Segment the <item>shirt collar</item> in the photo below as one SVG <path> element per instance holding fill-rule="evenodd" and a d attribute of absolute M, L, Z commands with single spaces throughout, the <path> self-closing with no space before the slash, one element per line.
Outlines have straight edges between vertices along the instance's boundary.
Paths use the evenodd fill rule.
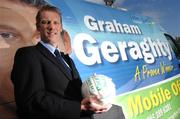
<path fill-rule="evenodd" d="M 54 53 L 57 48 L 56 48 L 52 45 L 48 43 L 46 43 L 41 40 L 40 43 L 45 47 L 54 55 L 56 55 Z M 58 50 L 59 50 L 59 49 L 58 48 Z"/>

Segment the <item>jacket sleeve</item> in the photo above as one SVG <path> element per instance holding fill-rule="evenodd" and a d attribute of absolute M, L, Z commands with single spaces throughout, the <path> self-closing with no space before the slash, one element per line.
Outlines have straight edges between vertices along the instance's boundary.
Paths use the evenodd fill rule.
<path fill-rule="evenodd" d="M 30 49 L 19 49 L 16 54 L 15 57 L 14 64 L 11 75 L 12 82 L 14 83 L 15 98 L 17 105 L 18 109 L 24 114 L 33 116 L 34 115 L 42 115 L 53 118 L 61 118 L 76 119 L 80 118 L 80 102 L 72 100 L 65 99 L 62 95 L 58 95 L 53 92 L 46 90 L 46 85 L 45 87 L 42 71 L 42 67 L 40 62 Z"/>

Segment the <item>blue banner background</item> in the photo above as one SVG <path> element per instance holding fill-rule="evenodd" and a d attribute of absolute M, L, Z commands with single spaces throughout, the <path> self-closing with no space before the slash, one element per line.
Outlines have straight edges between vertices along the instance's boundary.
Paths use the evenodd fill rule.
<path fill-rule="evenodd" d="M 98 42 L 97 46 L 99 47 L 102 42 L 106 40 L 106 41 L 110 41 L 117 46 L 117 41 L 124 41 L 128 42 L 129 41 L 142 42 L 144 38 L 149 37 L 153 40 L 159 39 L 160 41 L 167 42 L 163 34 L 162 33 L 160 28 L 151 18 L 145 17 L 131 13 L 110 8 L 86 2 L 75 0 L 51 0 L 50 3 L 60 8 L 62 13 L 63 19 L 63 26 L 69 33 L 71 37 L 71 43 L 74 44 L 74 38 L 77 34 L 82 33 L 86 33 L 93 37 Z M 112 78 L 114 83 L 116 84 L 117 95 L 137 89 L 143 87 L 147 86 L 166 79 L 170 77 L 180 73 L 179 69 L 177 64 L 178 62 L 173 52 L 173 58 L 171 61 L 166 57 L 157 57 L 155 63 L 151 64 L 148 64 L 142 59 L 137 60 L 133 60 L 128 52 L 127 53 L 128 57 L 128 61 L 122 61 L 120 56 L 118 61 L 114 63 L 111 63 L 104 59 L 100 52 L 102 62 L 101 64 L 97 64 L 90 66 L 83 64 L 77 57 L 74 51 L 70 54 L 73 59 L 81 76 L 82 80 L 84 80 L 94 73 L 99 74 L 103 74 L 108 76 Z M 135 24 L 139 26 L 142 32 L 142 35 L 125 34 L 121 33 L 116 33 L 96 31 L 92 31 L 85 26 L 84 21 L 84 15 L 90 15 L 97 19 L 105 21 L 111 21 L 114 19 L 119 22 L 123 24 Z M 174 66 L 173 71 L 159 75 L 151 77 L 137 81 L 135 81 L 134 77 L 137 65 L 142 73 L 142 66 L 147 65 L 148 69 L 152 69 L 159 68 L 162 61 L 166 65 L 170 65 Z M 75 47 L 72 45 L 73 49 Z"/>

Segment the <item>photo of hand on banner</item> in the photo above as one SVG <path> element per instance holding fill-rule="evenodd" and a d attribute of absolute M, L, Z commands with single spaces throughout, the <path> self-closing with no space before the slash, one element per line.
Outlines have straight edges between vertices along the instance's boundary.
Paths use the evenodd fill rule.
<path fill-rule="evenodd" d="M 93 75 L 88 78 L 88 79 L 84 81 L 82 87 L 82 91 L 83 97 L 89 97 L 94 95 L 98 96 L 101 102 L 100 103 L 100 104 L 105 105 L 107 105 L 110 110 L 111 107 L 113 102 L 113 98 L 116 96 L 116 92 L 115 85 L 110 77 L 100 74 L 93 74 Z"/>

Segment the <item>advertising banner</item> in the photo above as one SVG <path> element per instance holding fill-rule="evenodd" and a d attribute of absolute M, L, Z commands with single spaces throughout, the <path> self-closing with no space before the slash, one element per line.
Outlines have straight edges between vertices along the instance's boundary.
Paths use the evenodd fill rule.
<path fill-rule="evenodd" d="M 95 75 L 106 76 L 110 78 L 115 85 L 115 96 L 112 103 L 123 108 L 122 109 L 126 119 L 171 119 L 180 118 L 180 70 L 178 64 L 179 63 L 171 46 L 164 35 L 161 27 L 157 24 L 151 18 L 101 5 L 90 3 L 84 0 L 44 0 L 38 2 L 35 0 L 36 5 L 32 8 L 33 1 L 29 0 L 22 3 L 3 0 L 2 4 L 0 6 L 0 13 L 1 17 L 0 22 L 0 86 L 1 91 L 0 96 L 0 118 L 7 118 L 9 114 L 16 115 L 15 111 L 15 107 L 13 87 L 10 77 L 16 50 L 21 47 L 28 46 L 36 44 L 40 40 L 39 35 L 36 30 L 36 26 L 35 17 L 37 12 L 41 5 L 50 4 L 59 8 L 60 8 L 62 15 L 63 29 L 70 35 L 71 41 L 72 52 L 70 56 L 74 61 L 83 82 Z M 8 105 L 5 105 L 13 103 L 13 107 Z"/>
<path fill-rule="evenodd" d="M 70 33 L 73 50 L 71 56 L 74 60 L 83 81 L 94 74 L 102 74 L 111 77 L 116 87 L 116 97 L 114 103 L 115 104 L 123 107 L 123 111 L 127 119 L 131 118 L 144 119 L 171 118 L 180 117 L 180 104 L 178 103 L 180 90 L 180 79 L 178 61 L 176 58 L 170 45 L 163 34 L 160 27 L 151 18 L 145 17 L 124 11 L 122 11 L 86 2 L 69 0 L 62 2 L 54 0 L 50 3 L 57 6 L 62 10 L 64 28 Z"/>

